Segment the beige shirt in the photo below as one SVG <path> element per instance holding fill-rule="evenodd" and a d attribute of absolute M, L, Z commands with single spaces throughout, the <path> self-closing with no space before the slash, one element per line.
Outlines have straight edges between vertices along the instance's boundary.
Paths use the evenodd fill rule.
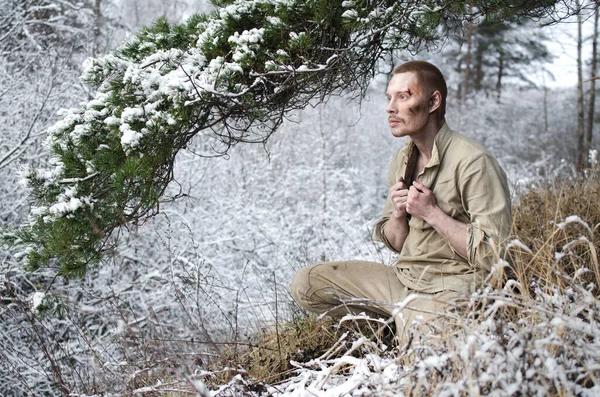
<path fill-rule="evenodd" d="M 468 225 L 466 238 L 469 257 L 467 261 L 452 250 L 449 244 L 430 225 L 418 218 L 409 216 L 409 233 L 405 241 L 396 265 L 396 272 L 401 282 L 409 288 L 419 292 L 432 293 L 448 290 L 469 293 L 476 289 L 487 275 L 497 259 L 498 245 L 508 238 L 511 225 L 510 195 L 506 175 L 493 156 L 477 143 L 451 130 L 444 124 L 436 136 L 430 160 L 418 177 L 418 181 L 433 191 L 438 206 L 449 216 Z M 396 154 L 389 168 L 388 181 L 391 187 L 401 175 L 411 185 L 418 149 L 409 138 L 405 146 Z M 384 243 L 390 249 L 397 252 L 390 244 L 382 230 L 394 209 L 389 195 L 384 207 L 382 219 L 375 226 L 373 238 Z"/>

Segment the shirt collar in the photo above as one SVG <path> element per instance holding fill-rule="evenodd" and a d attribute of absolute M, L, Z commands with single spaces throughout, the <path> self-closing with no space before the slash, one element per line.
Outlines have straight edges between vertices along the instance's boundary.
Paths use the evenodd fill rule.
<path fill-rule="evenodd" d="M 426 166 L 426 168 L 439 165 L 444 154 L 450 144 L 452 132 L 445 121 L 444 123 L 436 135 L 432 150 L 432 156 L 429 162 Z M 408 163 L 412 156 L 416 154 L 416 146 L 410 137 L 409 137 L 402 150 L 402 154 L 404 159 L 405 164 Z"/>

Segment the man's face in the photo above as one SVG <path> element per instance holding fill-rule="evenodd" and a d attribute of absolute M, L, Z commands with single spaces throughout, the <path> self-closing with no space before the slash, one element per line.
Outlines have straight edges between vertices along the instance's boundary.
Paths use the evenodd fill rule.
<path fill-rule="evenodd" d="M 418 81 L 417 76 L 414 72 L 405 72 L 403 73 L 395 74 L 390 81 L 387 88 L 386 95 L 388 102 L 386 109 L 392 133 L 395 137 L 411 136 L 417 134 L 422 131 L 429 121 L 429 101 L 430 97 L 429 93 L 425 92 L 421 85 Z"/>

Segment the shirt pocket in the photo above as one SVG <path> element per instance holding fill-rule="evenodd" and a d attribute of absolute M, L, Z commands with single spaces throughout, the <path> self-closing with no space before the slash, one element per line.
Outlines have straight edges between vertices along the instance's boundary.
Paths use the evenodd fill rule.
<path fill-rule="evenodd" d="M 438 207 L 445 213 L 455 219 L 464 212 L 462 206 L 461 196 L 456 182 L 454 178 L 450 177 L 437 182 L 433 191 L 435 196 Z"/>

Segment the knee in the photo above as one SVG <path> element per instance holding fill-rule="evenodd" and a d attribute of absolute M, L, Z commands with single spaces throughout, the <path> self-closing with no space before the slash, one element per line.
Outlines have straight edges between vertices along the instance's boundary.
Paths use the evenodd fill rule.
<path fill-rule="evenodd" d="M 302 268 L 296 273 L 291 282 L 290 287 L 290 292 L 293 298 L 301 307 L 306 308 L 310 307 L 309 291 L 311 286 L 310 279 L 310 273 L 313 268 L 318 265 L 310 265 Z"/>

